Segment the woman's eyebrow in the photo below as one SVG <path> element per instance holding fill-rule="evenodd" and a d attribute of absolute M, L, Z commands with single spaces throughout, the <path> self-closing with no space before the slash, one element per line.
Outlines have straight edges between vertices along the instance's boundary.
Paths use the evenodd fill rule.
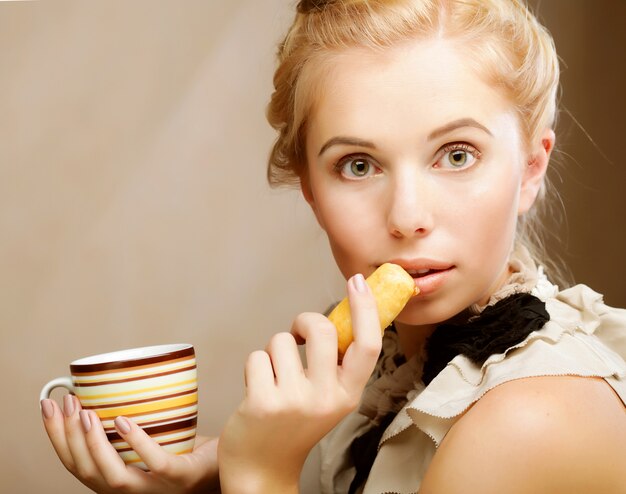
<path fill-rule="evenodd" d="M 433 140 L 454 130 L 464 127 L 474 127 L 479 129 L 491 136 L 494 136 L 488 129 L 477 121 L 471 118 L 463 118 L 451 122 L 434 130 L 428 135 L 427 140 Z M 351 145 L 373 149 L 376 149 L 375 144 L 370 141 L 348 136 L 338 136 L 330 139 L 322 146 L 318 154 L 319 157 L 329 148 L 335 145 Z"/>
<path fill-rule="evenodd" d="M 327 149 L 334 145 L 351 145 L 373 149 L 376 149 L 376 146 L 372 142 L 357 138 L 344 136 L 338 136 L 330 139 L 322 146 L 318 154 L 318 157 L 322 155 Z"/>
<path fill-rule="evenodd" d="M 474 127 L 479 129 L 491 136 L 493 135 L 487 128 L 475 120 L 471 118 L 463 118 L 453 121 L 438 128 L 433 131 L 428 135 L 427 140 L 433 140 L 459 128 L 466 127 Z"/>

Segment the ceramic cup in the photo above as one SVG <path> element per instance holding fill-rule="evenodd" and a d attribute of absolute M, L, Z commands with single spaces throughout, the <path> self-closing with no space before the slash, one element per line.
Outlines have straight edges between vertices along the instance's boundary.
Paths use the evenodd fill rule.
<path fill-rule="evenodd" d="M 166 450 L 172 453 L 179 454 L 190 452 L 194 446 L 197 418 L 197 374 L 194 347 L 189 344 L 172 344 L 129 349 L 82 358 L 70 363 L 70 377 L 59 377 L 46 384 L 41 391 L 40 400 L 49 398 L 52 390 L 59 387 L 66 388 L 78 398 L 83 409 L 95 411 L 101 420 L 108 438 L 125 462 L 146 470 L 146 466 L 139 457 L 117 433 L 114 426 L 114 419 L 121 415 L 131 419 L 140 426 Z"/>

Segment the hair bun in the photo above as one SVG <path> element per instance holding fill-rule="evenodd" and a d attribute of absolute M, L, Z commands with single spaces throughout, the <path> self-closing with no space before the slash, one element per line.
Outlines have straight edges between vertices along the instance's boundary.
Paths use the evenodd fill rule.
<path fill-rule="evenodd" d="M 297 12 L 305 14 L 309 13 L 313 11 L 319 11 L 323 10 L 326 5 L 332 2 L 332 0 L 300 0 L 297 6 Z"/>

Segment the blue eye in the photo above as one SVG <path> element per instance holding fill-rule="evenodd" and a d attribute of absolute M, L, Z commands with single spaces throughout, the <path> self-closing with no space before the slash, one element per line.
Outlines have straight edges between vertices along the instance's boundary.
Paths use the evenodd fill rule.
<path fill-rule="evenodd" d="M 342 177 L 353 180 L 367 178 L 377 173 L 378 169 L 370 160 L 368 157 L 360 156 L 348 156 L 338 161 L 335 167 Z"/>

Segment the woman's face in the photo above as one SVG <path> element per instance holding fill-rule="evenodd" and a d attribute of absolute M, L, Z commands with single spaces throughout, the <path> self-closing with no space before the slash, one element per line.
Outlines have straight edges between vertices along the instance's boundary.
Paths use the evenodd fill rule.
<path fill-rule="evenodd" d="M 522 150 L 522 137 L 512 105 L 493 87 L 469 69 L 462 52 L 445 40 L 413 41 L 376 53 L 362 49 L 347 49 L 331 58 L 332 68 L 308 118 L 306 144 L 308 175 L 303 181 L 303 192 L 328 236 L 332 252 L 342 273 L 347 277 L 359 272 L 368 275 L 384 262 L 397 262 L 412 274 L 421 294 L 411 300 L 397 320 L 412 325 L 432 324 L 446 320 L 477 302 L 483 302 L 503 283 L 508 273 L 507 261 L 513 245 L 517 217 L 531 206 L 537 191 L 526 186 L 529 157 Z"/>

